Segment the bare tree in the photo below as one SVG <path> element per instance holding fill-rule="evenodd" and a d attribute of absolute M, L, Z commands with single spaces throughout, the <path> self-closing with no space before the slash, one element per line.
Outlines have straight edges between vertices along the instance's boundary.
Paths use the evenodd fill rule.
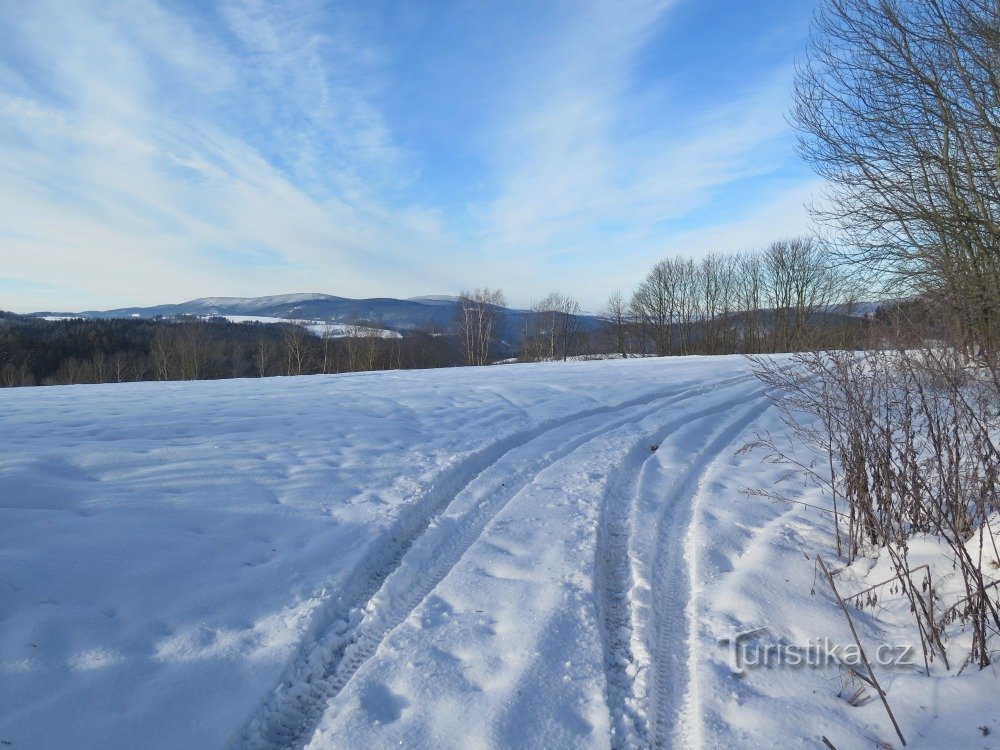
<path fill-rule="evenodd" d="M 372 323 L 366 321 L 356 320 L 346 326 L 344 340 L 347 350 L 349 371 L 370 371 L 375 369 L 379 351 L 380 338 L 378 329 L 374 328 Z"/>
<path fill-rule="evenodd" d="M 262 332 L 258 337 L 253 355 L 255 369 L 258 377 L 266 377 L 270 372 L 272 363 L 276 355 L 276 347 L 272 339 Z"/>
<path fill-rule="evenodd" d="M 128 380 L 136 381 L 140 381 L 145 379 L 151 367 L 151 362 L 149 357 L 138 351 L 132 349 L 126 356 Z"/>
<path fill-rule="evenodd" d="M 561 358 L 565 361 L 578 346 L 582 332 L 579 303 L 575 299 L 553 291 L 542 300 L 531 306 L 531 314 L 527 318 L 523 347 L 527 359 L 547 359 L 552 360 Z"/>
<path fill-rule="evenodd" d="M 464 362 L 469 365 L 484 365 L 489 363 L 492 353 L 496 350 L 502 326 L 502 317 L 506 307 L 506 298 L 500 289 L 481 288 L 471 292 L 464 292 L 459 296 L 454 321 L 455 332 L 460 342 Z"/>
<path fill-rule="evenodd" d="M 582 328 L 580 316 L 580 307 L 578 301 L 568 296 L 553 293 L 548 296 L 556 313 L 557 347 L 557 356 L 561 355 L 562 359 L 566 361 L 572 352 L 576 351 L 582 332 Z"/>
<path fill-rule="evenodd" d="M 12 363 L 7 363 L 0 371 L 0 387 L 15 387 L 30 386 L 35 384 L 35 379 L 28 370 L 27 364 L 23 363 L 16 368 Z"/>
<path fill-rule="evenodd" d="M 935 297 L 962 323 L 963 349 L 996 348 L 1000 342 L 1000 115 L 1000 4 L 991 0 L 826 0 L 816 21 L 808 62 L 797 73 L 794 117 L 801 133 L 801 153 L 826 180 L 828 191 L 814 213 L 841 238 L 840 253 L 865 277 L 880 280 L 892 289 Z"/>
<path fill-rule="evenodd" d="M 740 349 L 734 350 L 749 354 L 763 352 L 765 327 L 763 319 L 764 299 L 764 278 L 763 261 L 759 253 L 743 253 L 737 257 L 737 278 L 735 286 L 735 304 L 738 315 Z"/>
<path fill-rule="evenodd" d="M 118 351 L 113 354 L 110 360 L 110 368 L 113 375 L 114 382 L 124 382 L 129 379 L 128 374 L 129 369 L 128 364 L 128 360 L 126 352 L 122 351 Z"/>
<path fill-rule="evenodd" d="M 335 328 L 329 321 L 324 327 L 321 337 L 322 343 L 322 360 L 320 370 L 321 374 L 329 374 L 334 366 L 335 357 L 334 356 L 333 345 L 335 338 Z"/>
<path fill-rule="evenodd" d="M 637 319 L 642 322 L 652 341 L 655 353 L 659 356 L 664 356 L 672 352 L 677 327 L 679 307 L 679 278 L 683 263 L 682 259 L 669 259 L 658 262 L 650 271 L 633 294 L 631 301 L 631 306 Z"/>
<path fill-rule="evenodd" d="M 621 291 L 616 290 L 612 293 L 599 313 L 603 331 L 614 351 L 621 354 L 622 358 L 627 358 L 630 338 L 630 326 L 632 321 L 630 309 Z"/>
<path fill-rule="evenodd" d="M 98 350 L 91 358 L 90 363 L 93 381 L 97 383 L 110 382 L 111 365 L 104 351 Z"/>
<path fill-rule="evenodd" d="M 808 330 L 818 314 L 835 312 L 851 305 L 852 286 L 847 276 L 836 267 L 832 258 L 828 257 L 811 238 L 799 237 L 772 242 L 762 255 L 762 277 L 766 302 L 773 310 L 772 351 L 788 351 L 807 347 L 809 343 L 805 339 Z"/>
<path fill-rule="evenodd" d="M 162 328 L 157 330 L 151 346 L 151 353 L 155 379 L 161 381 L 170 380 L 174 371 L 174 363 L 176 359 L 174 338 L 170 329 Z"/>
<path fill-rule="evenodd" d="M 634 292 L 629 305 L 627 326 L 621 319 L 621 305 L 612 300 L 606 313 L 622 332 L 629 330 L 639 341 L 639 350 L 646 350 L 649 340 L 656 355 L 794 351 L 819 343 L 843 345 L 859 328 L 847 323 L 853 297 L 851 280 L 811 238 L 792 238 L 771 243 L 765 251 L 737 254 L 712 253 L 698 260 L 680 257 L 658 261 Z"/>
<path fill-rule="evenodd" d="M 734 292 L 736 261 L 735 256 L 718 253 L 711 253 L 700 260 L 695 271 L 695 281 L 699 300 L 700 350 L 707 354 L 716 354 L 728 351 L 735 351 L 734 331 L 731 316 L 734 306 Z"/>
<path fill-rule="evenodd" d="M 522 328 L 521 332 L 520 361 L 533 362 L 541 361 L 550 356 L 551 344 L 549 334 L 551 330 L 548 324 L 547 316 L 540 312 L 538 308 L 538 303 L 533 303 L 526 314 L 521 315 Z"/>
<path fill-rule="evenodd" d="M 180 377 L 184 380 L 195 380 L 205 377 L 205 368 L 209 355 L 207 337 L 203 326 L 198 323 L 183 323 L 176 337 L 176 349 L 178 353 L 180 368 Z"/>
<path fill-rule="evenodd" d="M 284 339 L 286 351 L 286 375 L 301 375 L 305 371 L 309 355 L 309 345 L 312 334 L 308 330 L 304 321 L 291 321 L 284 327 Z"/>

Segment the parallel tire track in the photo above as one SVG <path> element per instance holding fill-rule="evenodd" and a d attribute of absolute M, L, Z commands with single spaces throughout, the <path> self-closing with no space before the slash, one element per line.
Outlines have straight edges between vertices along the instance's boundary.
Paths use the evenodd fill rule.
<path fill-rule="evenodd" d="M 685 532 L 693 516 L 693 508 L 705 478 L 713 464 L 726 452 L 744 430 L 760 418 L 770 405 L 768 401 L 761 400 L 715 434 L 665 500 L 663 506 L 664 510 L 658 522 L 656 555 L 653 562 L 652 599 L 657 605 L 654 610 L 654 642 L 652 646 L 652 675 L 649 705 L 652 747 L 673 747 L 679 743 L 678 720 L 683 699 L 689 681 L 687 652 L 692 623 L 688 621 L 686 605 L 690 597 L 690 581 L 684 546 Z"/>
<path fill-rule="evenodd" d="M 339 693 L 358 669 L 368 660 L 388 633 L 406 618 L 447 574 L 496 513 L 542 469 L 598 435 L 677 402 L 720 389 L 746 379 L 742 375 L 695 387 L 638 398 L 612 407 L 600 407 L 555 420 L 511 436 L 486 447 L 440 478 L 428 493 L 428 499 L 420 503 L 382 540 L 375 543 L 358 567 L 351 586 L 330 603 L 307 638 L 286 677 L 253 716 L 233 744 L 241 748 L 283 748 L 304 746 L 317 726 L 327 704 Z M 544 449 L 506 474 L 491 471 L 498 462 L 528 448 L 537 441 Z M 453 515 L 448 512 L 471 494 L 479 498 L 464 515 Z M 571 434 L 555 450 L 545 450 L 552 443 L 547 439 L 562 429 Z M 585 422 L 611 416 L 611 422 L 578 432 Z"/>
<path fill-rule="evenodd" d="M 763 392 L 755 391 L 672 419 L 647 434 L 645 438 L 634 445 L 608 483 L 602 505 L 595 559 L 595 591 L 605 662 L 608 706 L 610 714 L 613 748 L 648 747 L 654 743 L 651 732 L 646 678 L 650 667 L 648 651 L 636 639 L 631 595 L 634 584 L 630 559 L 630 512 L 635 505 L 641 480 L 648 463 L 656 458 L 649 445 L 664 445 L 670 436 L 693 422 L 723 416 L 741 406 L 759 399 Z M 700 475 L 702 466 L 707 467 L 724 448 L 713 441 L 696 461 L 677 487 L 663 501 L 666 515 L 685 500 L 685 492 Z M 682 537 L 666 539 L 660 534 L 663 544 L 682 545 Z M 653 600 L 671 608 L 677 605 L 658 597 Z M 759 408 L 755 407 L 749 413 L 757 414 Z"/>

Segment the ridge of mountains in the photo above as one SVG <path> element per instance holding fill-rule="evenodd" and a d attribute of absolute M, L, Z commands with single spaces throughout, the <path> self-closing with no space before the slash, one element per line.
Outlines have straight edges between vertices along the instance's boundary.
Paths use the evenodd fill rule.
<path fill-rule="evenodd" d="M 300 293 L 258 297 L 205 297 L 180 303 L 75 312 L 35 312 L 32 317 L 77 317 L 97 319 L 116 318 L 147 318 L 185 316 L 230 316 L 272 318 L 293 321 L 303 320 L 337 324 L 345 324 L 361 321 L 377 323 L 379 327 L 400 332 L 414 329 L 445 330 L 451 326 L 459 297 L 435 295 L 404 299 L 388 298 L 355 299 L 319 293 Z M 505 308 L 505 331 L 518 330 L 523 317 L 533 313 L 513 308 Z M 578 316 L 583 329 L 590 330 L 596 328 L 599 321 L 595 315 L 582 314 Z"/>

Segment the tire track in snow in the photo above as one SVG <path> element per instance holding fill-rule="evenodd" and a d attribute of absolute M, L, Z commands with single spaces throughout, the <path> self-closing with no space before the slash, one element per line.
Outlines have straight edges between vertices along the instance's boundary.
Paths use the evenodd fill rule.
<path fill-rule="evenodd" d="M 484 448 L 441 476 L 428 491 L 428 499 L 415 504 L 396 526 L 379 541 L 374 542 L 357 567 L 353 582 L 321 612 L 285 677 L 254 714 L 232 745 L 241 748 L 276 748 L 301 747 L 309 740 L 327 705 L 386 637 L 442 580 L 495 514 L 545 466 L 563 457 L 593 437 L 677 401 L 716 390 L 746 379 L 739 375 L 707 384 L 649 395 L 609 407 L 597 407 L 554 420 L 504 438 Z M 536 442 L 543 450 L 512 473 L 495 471 L 497 464 Z M 479 484 L 487 489 L 464 515 L 455 516 L 448 513 L 465 496 L 476 493 Z M 570 437 L 555 450 L 546 451 L 552 435 L 562 430 L 571 431 Z M 610 416 L 612 422 L 584 432 L 576 431 L 582 423 Z"/>
<path fill-rule="evenodd" d="M 609 482 L 603 499 L 595 555 L 595 589 L 598 618 L 601 627 L 613 748 L 647 747 L 652 744 L 649 722 L 648 690 L 649 651 L 637 636 L 632 603 L 634 582 L 630 559 L 631 522 L 630 513 L 637 500 L 643 482 L 648 481 L 647 470 L 656 457 L 649 445 L 663 445 L 671 436 L 692 423 L 723 416 L 734 409 L 760 398 L 764 391 L 755 390 L 706 408 L 677 416 L 649 433 L 633 446 Z M 668 505 L 679 502 L 686 485 L 682 484 L 663 502 Z M 682 545 L 682 538 L 673 542 Z"/>
<path fill-rule="evenodd" d="M 651 670 L 652 694 L 649 699 L 650 745 L 657 748 L 683 746 L 678 720 L 689 679 L 688 672 L 691 622 L 688 617 L 687 604 L 690 598 L 690 581 L 684 542 L 687 528 L 693 517 L 693 507 L 708 471 L 732 445 L 743 431 L 757 420 L 771 405 L 765 400 L 754 405 L 737 418 L 717 429 L 687 470 L 663 500 L 663 512 L 657 521 L 657 538 L 652 573 L 652 624 L 653 634 Z M 758 399 L 763 399 L 766 391 L 759 391 Z"/>

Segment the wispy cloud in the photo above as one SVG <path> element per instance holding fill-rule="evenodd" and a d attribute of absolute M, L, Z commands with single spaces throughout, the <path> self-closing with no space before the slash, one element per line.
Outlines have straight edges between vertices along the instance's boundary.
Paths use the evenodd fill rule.
<path fill-rule="evenodd" d="M 572 279 L 576 292 L 592 303 L 608 291 L 609 277 L 631 286 L 655 260 L 667 255 L 746 246 L 760 221 L 762 200 L 782 204 L 785 216 L 772 224 L 770 238 L 805 229 L 805 210 L 788 202 L 788 195 L 805 198 L 800 177 L 791 187 L 779 180 L 761 190 L 760 180 L 780 172 L 793 157 L 785 114 L 791 83 L 792 61 L 759 72 L 709 106 L 693 107 L 673 90 L 672 71 L 652 81 L 639 67 L 661 28 L 670 24 L 675 3 L 649 2 L 623 6 L 599 5 L 576 17 L 562 44 L 543 45 L 522 72 L 528 96 L 509 106 L 496 146 L 497 196 L 475 209 L 480 212 L 484 261 L 496 275 L 510 279 L 513 286 L 541 295 L 553 276 Z M 757 179 L 757 195 L 736 198 L 745 202 L 740 219 L 733 219 L 731 205 L 716 227 L 706 227 L 693 234 L 687 222 L 733 185 Z M 712 241 L 691 243 L 693 236 Z"/>
<path fill-rule="evenodd" d="M 574 260 L 578 279 L 564 275 L 565 288 L 593 306 L 609 273 L 640 273 L 652 258 L 684 248 L 679 240 L 710 229 L 689 225 L 727 189 L 774 174 L 783 177 L 762 192 L 778 202 L 804 184 L 780 174 L 791 157 L 782 111 L 787 101 L 789 61 L 763 67 L 713 105 L 692 107 L 672 84 L 676 72 L 648 62 L 681 4 L 668 2 L 455 5 L 456 29 L 434 29 L 438 19 L 415 11 L 390 13 L 387 7 L 313 0 L 162 4 L 149 0 L 38 1 L 0 5 L 0 247 L 5 267 L 0 308 L 87 307 L 159 302 L 202 295 L 275 293 L 314 290 L 354 296 L 448 292 L 482 283 L 501 284 L 522 303 L 546 291 L 553 267 Z M 456 41 L 451 49 L 433 34 L 449 33 Z M 761 190 L 744 213 L 759 210 Z M 728 214 L 720 228 L 740 222 Z"/>
<path fill-rule="evenodd" d="M 25 45 L 43 65 L 51 95 L 40 96 L 23 73 L 19 94 L 1 94 L 0 196 L 7 233 L 0 240 L 9 273 L 17 277 L 48 280 L 65 288 L 85 288 L 90 298 L 151 300 L 222 291 L 256 293 L 271 291 L 277 275 L 283 288 L 312 288 L 318 283 L 364 294 L 380 291 L 387 270 L 397 263 L 416 264 L 410 234 L 432 239 L 440 229 L 417 209 L 387 215 L 373 194 L 380 181 L 391 181 L 401 162 L 374 107 L 365 97 L 372 83 L 351 70 L 324 65 L 323 55 L 365 58 L 348 52 L 354 30 L 336 18 L 325 24 L 315 3 L 291 9 L 293 22 L 280 22 L 275 4 L 236 4 L 221 9 L 226 24 L 200 36 L 197 24 L 172 16 L 153 3 L 127 2 L 114 7 L 101 2 L 67 15 L 63 4 L 37 5 L 17 22 Z M 7 66 L 5 79 L 16 79 L 18 71 Z"/>

